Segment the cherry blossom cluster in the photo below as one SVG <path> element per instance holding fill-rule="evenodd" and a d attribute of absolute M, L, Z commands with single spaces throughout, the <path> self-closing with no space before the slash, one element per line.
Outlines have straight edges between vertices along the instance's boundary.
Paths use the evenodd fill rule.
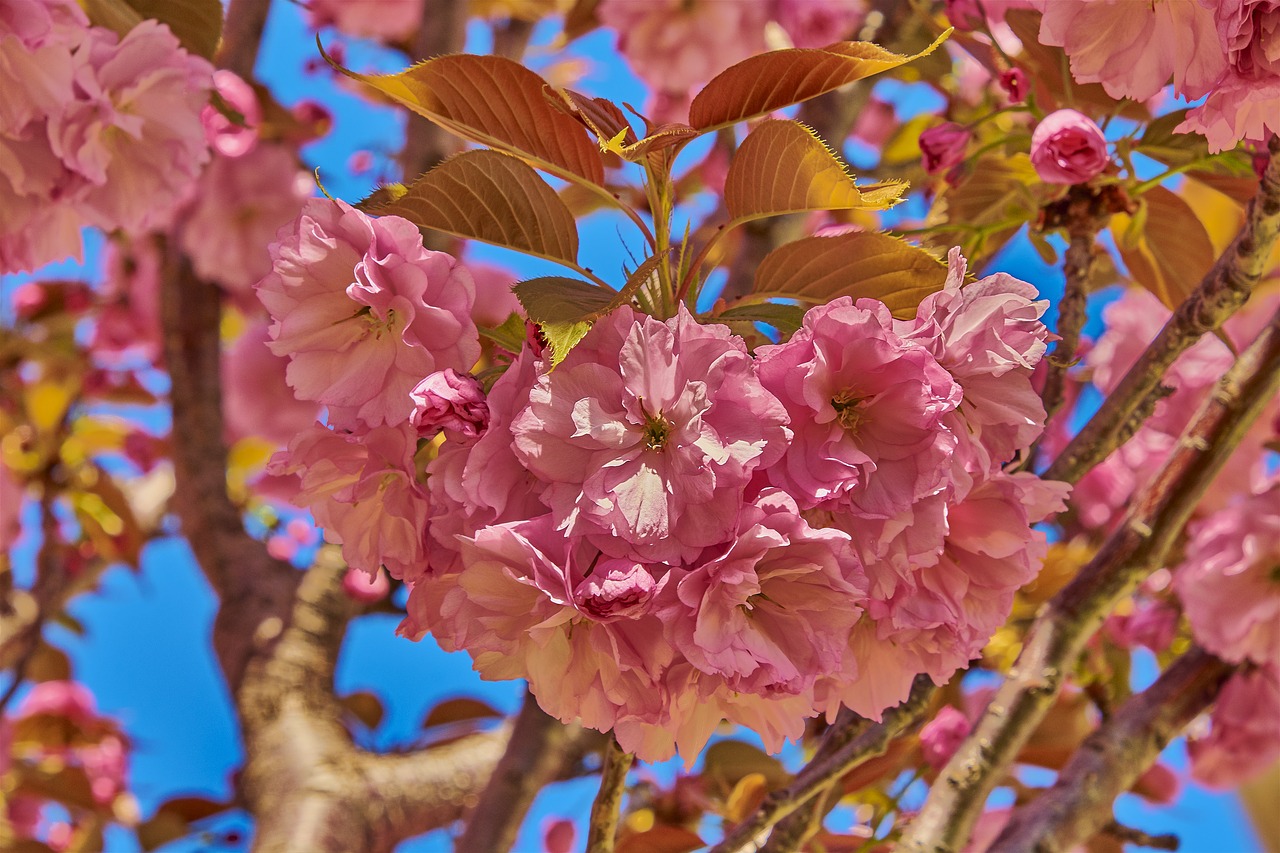
<path fill-rule="evenodd" d="M 92 26 L 74 0 L 5 0 L 0 3 L 0 74 L 6 82 L 0 95 L 0 272 L 31 270 L 49 262 L 80 254 L 80 228 L 85 225 L 136 232 L 166 225 L 209 155 L 199 115 L 211 91 L 213 70 L 207 61 L 187 53 L 164 24 L 147 20 L 122 37 L 108 29 Z"/>
<path fill-rule="evenodd" d="M 808 311 L 802 328 L 786 342 L 754 350 L 723 324 L 701 322 L 683 307 L 665 320 L 625 307 L 603 316 L 555 368 L 536 335 L 513 354 L 488 392 L 469 373 L 479 354 L 472 278 L 450 256 L 423 250 L 418 229 L 396 217 L 371 218 L 340 201 L 313 200 L 273 247 L 274 268 L 257 289 L 273 318 L 271 350 L 289 359 L 287 379 L 299 398 L 328 406 L 328 422 L 297 435 L 272 462 L 273 473 L 297 476 L 298 495 L 353 567 L 374 573 L 382 566 L 412 586 L 402 633 L 417 639 L 429 631 L 448 650 L 466 649 L 485 679 L 526 678 L 545 711 L 615 733 L 623 747 L 647 760 L 696 755 L 723 718 L 751 727 L 773 748 L 801 735 L 804 718 L 847 706 L 873 718 L 903 699 L 918 672 L 943 682 L 974 658 L 1009 614 L 1015 590 L 1036 575 L 1046 544 L 1033 525 L 1061 508 L 1065 486 L 1001 470 L 1040 436 L 1045 414 L 1030 378 L 1050 339 L 1032 286 L 1000 274 L 964 285 L 965 261 L 953 250 L 946 285 L 903 321 L 876 300 L 842 298 Z"/>
<path fill-rule="evenodd" d="M 1172 75 L 1175 94 L 1192 101 L 1208 97 L 1189 112 L 1177 131 L 1201 133 L 1207 137 L 1211 151 L 1223 151 L 1246 139 L 1261 140 L 1280 130 L 1280 56 L 1275 47 L 1280 29 L 1280 7 L 1272 0 L 1195 0 L 1191 2 L 1141 3 L 1102 3 L 1085 0 L 1036 0 L 1035 6 L 1043 12 L 1039 38 L 1043 44 L 1062 46 L 1070 57 L 1072 75 L 1078 83 L 1100 82 L 1110 96 L 1144 101 L 1157 96 Z"/>

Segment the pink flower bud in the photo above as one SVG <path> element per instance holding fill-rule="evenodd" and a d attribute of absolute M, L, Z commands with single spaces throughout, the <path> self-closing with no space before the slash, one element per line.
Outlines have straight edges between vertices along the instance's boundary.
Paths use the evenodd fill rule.
<path fill-rule="evenodd" d="M 970 731 L 970 724 L 965 715 L 950 705 L 943 707 L 934 719 L 924 726 L 920 734 L 920 744 L 923 755 L 927 763 L 936 770 L 940 770 L 953 755 Z"/>
<path fill-rule="evenodd" d="M 369 604 L 375 603 L 383 599 L 389 593 L 390 585 L 386 572 L 380 568 L 372 576 L 366 572 L 358 570 L 350 570 L 344 575 L 342 584 L 343 590 L 350 598 L 358 602 Z"/>
<path fill-rule="evenodd" d="M 544 847 L 545 853 L 571 853 L 576 839 L 576 830 L 572 821 L 561 818 L 545 825 L 544 832 Z"/>
<path fill-rule="evenodd" d="M 923 158 L 924 169 L 930 174 L 944 172 L 960 164 L 963 160 L 971 134 L 967 128 L 952 122 L 946 122 L 923 131 L 918 139 Z"/>
<path fill-rule="evenodd" d="M 653 576 L 643 565 L 629 559 L 609 559 L 600 561 L 591 574 L 577 585 L 573 595 L 575 604 L 584 612 L 597 620 L 607 622 L 622 619 L 632 619 L 644 615 L 655 594 L 657 584 Z"/>
<path fill-rule="evenodd" d="M 243 123 L 235 122 L 211 103 L 202 108 L 201 119 L 208 144 L 219 154 L 232 158 L 242 156 L 255 146 L 258 136 L 258 128 L 262 120 L 260 105 L 253 87 L 233 72 L 226 70 L 214 71 L 214 82 L 217 93 L 231 110 L 243 117 Z"/>
<path fill-rule="evenodd" d="M 410 394 L 415 406 L 409 420 L 422 436 L 436 435 L 442 428 L 454 431 L 467 438 L 478 438 L 488 426 L 490 414 L 483 389 L 475 379 L 467 374 L 460 374 L 450 368 L 429 375 L 419 383 Z"/>
<path fill-rule="evenodd" d="M 1109 162 L 1105 137 L 1096 123 L 1076 110 L 1064 109 L 1048 115 L 1034 130 L 1031 146 L 1031 159 L 1041 179 L 1046 182 L 1060 184 L 1077 184 L 1086 182 L 1103 171 Z"/>
<path fill-rule="evenodd" d="M 1021 68 L 1013 67 L 1002 72 L 999 77 L 999 84 L 1008 96 L 1011 103 L 1016 104 L 1024 102 L 1028 94 L 1029 82 L 1026 74 Z"/>

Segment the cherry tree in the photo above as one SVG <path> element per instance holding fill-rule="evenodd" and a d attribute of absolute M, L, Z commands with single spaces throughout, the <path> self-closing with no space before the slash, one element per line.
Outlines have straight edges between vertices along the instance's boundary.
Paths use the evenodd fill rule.
<path fill-rule="evenodd" d="M 1178 776 L 1159 756 L 1185 738 L 1191 778 L 1208 786 L 1273 785 L 1280 752 L 1280 108 L 1279 9 L 1269 0 L 1017 0 L 902 4 L 844 0 L 308 0 L 308 75 L 408 118 L 404 137 L 346 155 L 369 192 L 341 199 L 309 158 L 313 141 L 342 141 L 320 101 L 285 106 L 258 78 L 269 0 L 0 0 L 0 271 L 16 275 L 0 346 L 0 667 L 0 842 L 22 851 L 101 849 L 107 826 L 126 827 L 148 851 L 187 836 L 232 807 L 252 815 L 254 850 L 379 851 L 439 829 L 462 851 L 510 850 L 537 794 L 568 779 L 599 778 L 593 808 L 547 825 L 545 851 L 1054 850 L 1176 849 L 1177 837 L 1118 821 L 1114 802 L 1127 792 L 1176 810 Z M 209 645 L 234 700 L 246 755 L 229 802 L 177 797 L 142 815 L 129 786 L 130 727 L 102 713 L 47 630 L 114 565 L 137 565 L 148 542 L 177 534 L 184 538 L 220 603 Z M 335 663 L 355 619 L 395 613 L 398 638 L 466 656 L 480 679 L 527 684 L 523 708 L 507 721 L 475 702 L 437 710 L 438 735 L 408 750 L 372 751 L 355 734 L 382 716 L 377 696 L 335 692 Z M 603 37 L 645 86 L 647 101 L 623 104 L 573 53 L 581 39 Z M 1019 247 L 1038 253 L 1046 281 L 1024 281 L 1003 270 Z M 84 258 L 83 278 L 53 277 L 47 264 Z M 589 225 L 605 221 L 617 244 L 584 246 Z M 479 244 L 506 250 L 512 270 L 476 257 Z M 1138 658 L 1156 660 L 1155 682 L 1135 688 Z M 641 770 L 676 759 L 666 782 Z"/>

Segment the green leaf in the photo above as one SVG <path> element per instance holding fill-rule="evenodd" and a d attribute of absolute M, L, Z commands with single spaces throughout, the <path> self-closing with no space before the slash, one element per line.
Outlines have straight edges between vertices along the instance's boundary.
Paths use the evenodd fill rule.
<path fill-rule="evenodd" d="M 599 185 L 605 180 L 601 153 L 582 125 L 548 101 L 544 94 L 549 84 L 537 74 L 514 61 L 498 56 L 448 55 L 426 60 L 396 75 L 364 75 L 345 68 L 328 56 L 320 45 L 321 54 L 335 69 L 463 138 L 519 157 L 531 164 L 567 180 L 583 180 Z"/>
<path fill-rule="evenodd" d="M 566 323 L 550 323 L 540 324 L 540 328 L 549 345 L 551 356 L 551 367 L 553 368 L 562 362 L 567 355 L 583 338 L 590 330 L 592 324 L 588 322 L 570 322 Z"/>
<path fill-rule="evenodd" d="M 859 187 L 830 148 L 808 128 L 792 120 L 769 120 L 762 123 L 747 136 L 731 161 L 725 181 L 724 197 L 726 206 L 735 223 L 765 216 L 816 210 L 883 209 L 893 206 L 909 186 L 904 182 L 898 181 Z"/>
<path fill-rule="evenodd" d="M 578 248 L 578 234 L 573 216 L 552 187 L 531 168 L 516 157 L 490 150 L 474 150 L 458 154 L 420 177 L 403 194 L 391 201 L 366 200 L 362 209 L 373 215 L 399 215 L 419 226 L 516 250 L 542 258 L 575 265 Z"/>
<path fill-rule="evenodd" d="M 715 77 L 695 96 L 690 109 L 690 126 L 705 132 L 769 113 L 787 106 L 807 100 L 853 82 L 900 66 L 935 50 L 951 33 L 947 30 L 922 52 L 911 56 L 902 56 L 868 42 L 838 42 L 819 49 L 783 49 L 751 57 L 730 67 Z"/>
<path fill-rule="evenodd" d="M 853 232 L 839 235 L 807 237 L 779 247 L 764 258 L 757 269 L 752 293 L 790 297 L 813 303 L 825 303 L 842 296 L 876 299 L 886 304 L 894 315 L 902 320 L 913 317 L 920 302 L 927 295 L 941 289 L 947 277 L 948 267 L 926 251 L 890 235 L 866 232 Z"/>
<path fill-rule="evenodd" d="M 530 319 L 539 324 L 590 321 L 606 312 L 618 293 L 585 281 L 563 277 L 541 277 L 518 283 L 512 288 Z"/>
<path fill-rule="evenodd" d="M 479 333 L 511 353 L 519 353 L 522 348 L 526 338 L 526 322 L 518 313 L 512 313 L 501 325 L 491 328 L 479 327 Z"/>
<path fill-rule="evenodd" d="M 808 306 L 774 302 L 737 305 L 729 308 L 712 318 L 714 322 L 732 323 L 741 322 L 762 323 L 777 329 L 784 339 L 788 338 L 801 327 Z"/>

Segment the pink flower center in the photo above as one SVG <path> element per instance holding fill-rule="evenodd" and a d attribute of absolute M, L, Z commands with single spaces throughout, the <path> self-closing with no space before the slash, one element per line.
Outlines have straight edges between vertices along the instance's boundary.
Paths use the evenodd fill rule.
<path fill-rule="evenodd" d="M 865 413 L 865 406 L 866 398 L 857 395 L 856 391 L 845 389 L 836 394 L 831 403 L 836 412 L 837 420 L 845 430 L 851 434 L 856 433 Z"/>
<path fill-rule="evenodd" d="M 672 431 L 672 425 L 661 413 L 651 414 L 645 409 L 645 423 L 643 430 L 645 445 L 647 449 L 657 451 L 663 450 Z"/>

